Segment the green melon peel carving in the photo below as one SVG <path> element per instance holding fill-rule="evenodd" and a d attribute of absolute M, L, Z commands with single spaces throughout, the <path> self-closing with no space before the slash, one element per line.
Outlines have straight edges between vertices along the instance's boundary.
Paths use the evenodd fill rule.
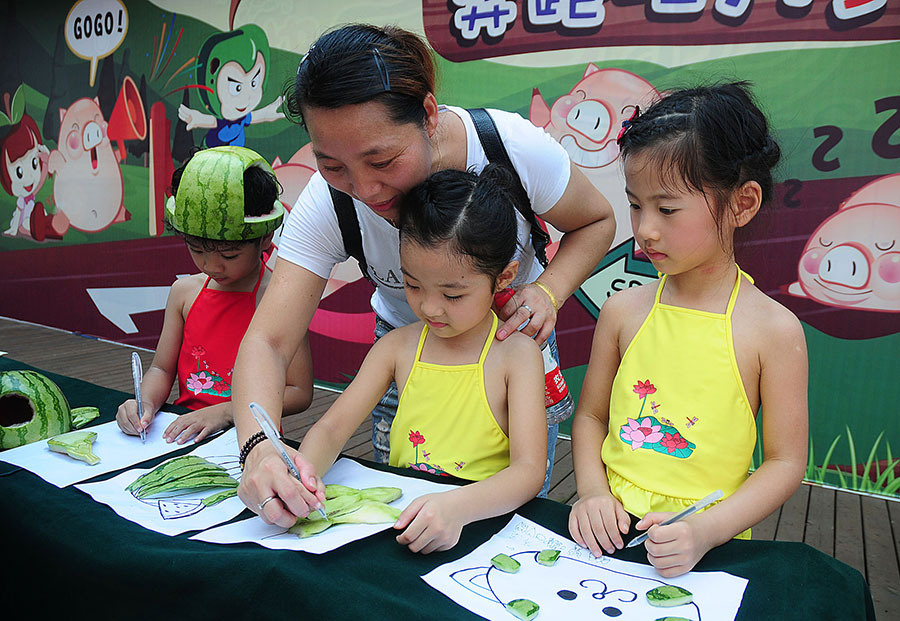
<path fill-rule="evenodd" d="M 196 456 L 187 455 L 167 461 L 141 476 L 125 488 L 139 499 L 158 495 L 164 493 L 176 491 L 221 488 L 238 488 L 238 481 L 231 477 L 223 467 Z"/>
<path fill-rule="evenodd" d="M 326 500 L 323 506 L 328 519 L 323 519 L 318 512 L 311 512 L 307 517 L 298 519 L 296 523 L 288 532 L 304 538 L 317 534 L 336 524 L 356 523 L 375 524 L 396 522 L 402 511 L 385 503 L 398 499 L 402 494 L 402 489 L 391 487 L 377 487 L 362 489 L 357 489 L 339 485 L 328 485 L 325 490 Z M 391 498 L 387 502 L 380 501 L 381 498 Z"/>
<path fill-rule="evenodd" d="M 40 373 L 28 370 L 0 371 L 0 413 L 6 421 L 6 408 L 14 408 L 23 404 L 32 411 L 30 419 L 5 426 L 0 425 L 0 450 L 18 447 L 33 442 L 50 438 L 71 430 L 71 417 L 69 404 L 59 387 L 47 377 Z"/>
<path fill-rule="evenodd" d="M 492 558 L 491 561 L 492 565 L 497 569 L 506 573 L 517 573 L 522 565 L 515 559 L 505 554 L 501 553 Z"/>
<path fill-rule="evenodd" d="M 515 617 L 524 621 L 530 621 L 537 617 L 540 609 L 538 604 L 525 598 L 512 600 L 505 605 L 506 610 L 511 613 Z"/>
<path fill-rule="evenodd" d="M 71 410 L 72 425 L 75 429 L 79 429 L 89 422 L 99 417 L 100 415 L 99 409 L 95 407 L 78 407 Z"/>
<path fill-rule="evenodd" d="M 177 197 L 170 197 L 166 203 L 166 216 L 173 227 L 182 233 L 207 239 L 237 241 L 256 239 L 275 231 L 280 225 L 284 216 L 284 208 L 281 202 L 276 200 L 270 213 L 255 217 L 245 216 L 243 178 L 244 171 L 251 166 L 258 166 L 275 175 L 270 166 L 259 154 L 247 148 L 234 146 L 220 146 L 197 152 L 187 164 L 178 187 Z"/>
<path fill-rule="evenodd" d="M 553 566 L 557 561 L 561 553 L 561 550 L 545 549 L 537 554 L 536 560 L 538 564 L 545 566 Z"/>
<path fill-rule="evenodd" d="M 646 593 L 646 597 L 649 604 L 656 607 L 673 607 L 687 604 L 693 601 L 693 596 L 691 592 L 681 587 L 673 585 L 664 585 L 650 590 Z"/>
<path fill-rule="evenodd" d="M 83 461 L 92 466 L 100 462 L 100 458 L 92 452 L 92 445 L 97 437 L 96 432 L 80 431 L 76 431 L 57 436 L 48 440 L 48 446 L 53 451 L 69 455 L 71 457 Z"/>

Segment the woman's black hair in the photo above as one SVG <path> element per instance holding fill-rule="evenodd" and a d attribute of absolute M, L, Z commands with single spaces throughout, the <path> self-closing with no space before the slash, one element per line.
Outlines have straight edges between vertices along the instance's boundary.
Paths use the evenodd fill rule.
<path fill-rule="evenodd" d="M 244 172 L 243 177 L 244 199 L 244 210 L 245 216 L 261 216 L 271 212 L 274 204 L 281 192 L 280 184 L 274 175 L 268 171 L 258 166 L 250 166 Z M 217 240 L 189 235 L 177 230 L 166 220 L 166 231 L 183 236 L 185 240 L 201 247 L 208 252 L 233 250 L 249 243 L 259 243 L 262 238 L 242 240 Z M 173 172 L 171 187 L 172 195 L 176 195 L 183 174 L 190 160 L 200 149 L 195 149 L 183 163 L 180 167 Z"/>
<path fill-rule="evenodd" d="M 286 117 L 305 126 L 303 114 L 307 108 L 314 107 L 333 109 L 345 105 L 377 101 L 386 106 L 393 121 L 398 124 L 413 123 L 424 127 L 425 111 L 422 104 L 426 96 L 435 91 L 435 63 L 430 49 L 424 41 L 415 34 L 395 26 L 380 27 L 367 24 L 350 24 L 323 34 L 310 48 L 299 64 L 296 76 L 285 87 L 284 93 Z"/>
<path fill-rule="evenodd" d="M 515 181 L 507 169 L 499 165 L 489 164 L 480 175 L 473 172 L 448 169 L 437 172 L 406 194 L 400 206 L 400 244 L 411 242 L 425 248 L 433 248 L 447 243 L 453 251 L 470 258 L 475 268 L 495 281 L 513 258 L 518 244 L 516 210 L 512 188 Z"/>
<path fill-rule="evenodd" d="M 770 133 L 768 121 L 753 99 L 749 82 L 742 81 L 676 90 L 666 95 L 630 121 L 618 142 L 623 161 L 638 153 L 647 158 L 645 165 L 660 169 L 663 182 L 675 189 L 687 187 L 708 196 L 712 194 L 711 209 L 720 232 L 731 194 L 749 180 L 757 181 L 762 189 L 762 204 L 772 201 L 774 184 L 772 170 L 780 158 L 780 148 Z"/>

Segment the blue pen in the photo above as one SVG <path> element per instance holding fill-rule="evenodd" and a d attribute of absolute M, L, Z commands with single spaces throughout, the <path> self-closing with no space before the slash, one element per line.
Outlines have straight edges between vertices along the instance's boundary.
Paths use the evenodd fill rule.
<path fill-rule="evenodd" d="M 282 459 L 289 470 L 294 477 L 303 484 L 302 478 L 300 473 L 280 442 L 279 434 L 276 430 L 273 422 L 264 408 L 255 402 L 250 402 L 249 407 L 251 412 L 264 433 L 277 449 Z M 315 509 L 319 512 L 323 519 L 327 520 L 327 516 L 320 502 Z"/>
<path fill-rule="evenodd" d="M 686 509 L 660 524 L 662 526 L 671 524 L 687 517 L 701 510 L 710 504 L 722 498 L 723 494 L 722 490 L 717 490 L 698 501 Z M 649 532 L 645 532 L 637 537 L 636 537 L 627 544 L 626 548 L 634 547 L 644 542 L 649 536 Z"/>

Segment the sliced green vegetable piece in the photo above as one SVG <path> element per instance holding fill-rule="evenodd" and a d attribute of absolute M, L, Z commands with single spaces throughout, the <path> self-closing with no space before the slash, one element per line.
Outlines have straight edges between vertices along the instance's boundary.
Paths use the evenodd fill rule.
<path fill-rule="evenodd" d="M 237 488 L 232 488 L 210 495 L 202 500 L 203 505 L 210 507 L 215 505 L 227 499 L 237 495 Z"/>
<path fill-rule="evenodd" d="M 526 621 L 530 621 L 538 616 L 540 608 L 538 604 L 528 599 L 516 599 L 509 602 L 505 606 L 506 610 L 519 619 Z"/>
<path fill-rule="evenodd" d="M 517 573 L 521 565 L 518 561 L 507 555 L 501 553 L 492 558 L 491 562 L 494 567 L 506 573 Z"/>
<path fill-rule="evenodd" d="M 689 619 L 682 617 L 678 617 L 666 616 L 668 617 L 664 617 L 656 619 L 655 621 L 690 621 Z"/>
<path fill-rule="evenodd" d="M 370 524 L 391 523 L 396 522 L 402 512 L 399 508 L 392 507 L 383 503 L 372 501 L 362 501 L 356 509 L 334 516 L 329 516 L 330 520 L 335 523 L 363 523 Z"/>
<path fill-rule="evenodd" d="M 71 409 L 72 426 L 76 429 L 79 429 L 89 422 L 99 417 L 100 415 L 99 408 L 87 406 Z"/>
<path fill-rule="evenodd" d="M 187 455 L 169 460 L 141 476 L 125 488 L 139 499 L 174 491 L 195 490 L 218 488 L 238 488 L 238 482 L 228 474 L 225 468 L 199 457 Z"/>
<path fill-rule="evenodd" d="M 386 503 L 390 503 L 400 498 L 402 494 L 402 489 L 395 487 L 372 487 L 359 490 L 362 500 L 368 500 Z"/>
<path fill-rule="evenodd" d="M 561 550 L 546 549 L 537 554 L 536 560 L 540 564 L 546 566 L 553 566 L 557 561 L 561 553 Z"/>
<path fill-rule="evenodd" d="M 298 519 L 297 523 L 287 531 L 301 538 L 306 538 L 319 533 L 331 527 L 334 523 L 328 520 L 324 520 L 319 516 L 319 520 L 314 520 Z"/>
<path fill-rule="evenodd" d="M 325 495 L 326 499 L 329 499 L 348 494 L 355 494 L 359 492 L 357 489 L 341 485 L 332 484 L 330 485 L 326 485 L 325 490 Z"/>
<path fill-rule="evenodd" d="M 650 605 L 658 607 L 673 607 L 683 605 L 692 602 L 693 596 L 691 592 L 681 587 L 673 585 L 664 585 L 650 590 L 645 594 Z"/>
<path fill-rule="evenodd" d="M 76 431 L 59 435 L 47 441 L 49 448 L 53 451 L 69 455 L 69 456 L 82 461 L 90 465 L 95 465 L 101 461 L 99 457 L 92 452 L 92 445 L 97 437 L 96 432 L 80 431 Z"/>

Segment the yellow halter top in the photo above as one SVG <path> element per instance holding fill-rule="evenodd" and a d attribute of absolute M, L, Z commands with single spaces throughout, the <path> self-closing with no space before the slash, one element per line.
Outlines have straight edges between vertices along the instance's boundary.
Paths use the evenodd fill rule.
<path fill-rule="evenodd" d="M 756 440 L 755 419 L 740 376 L 734 352 L 731 319 L 742 275 L 752 282 L 749 276 L 739 269 L 725 313 L 721 314 L 663 304 L 659 300 L 667 279 L 665 274 L 659 283 L 654 303 L 647 317 L 623 355 L 613 383 L 610 399 L 609 432 L 601 451 L 611 490 L 628 512 L 639 517 L 650 511 L 679 511 L 719 488 L 727 498 L 746 480 Z M 749 537 L 749 530 L 738 537 Z"/>
<path fill-rule="evenodd" d="M 389 465 L 397 467 L 406 467 L 442 475 L 450 475 L 474 481 L 482 480 L 509 466 L 509 438 L 498 425 L 488 403 L 484 383 L 484 362 L 493 341 L 498 324 L 498 317 L 492 313 L 492 325 L 477 363 L 458 365 L 444 365 L 422 362 L 420 358 L 429 327 L 424 326 L 419 340 L 412 369 L 400 396 L 396 416 L 391 426 Z"/>

